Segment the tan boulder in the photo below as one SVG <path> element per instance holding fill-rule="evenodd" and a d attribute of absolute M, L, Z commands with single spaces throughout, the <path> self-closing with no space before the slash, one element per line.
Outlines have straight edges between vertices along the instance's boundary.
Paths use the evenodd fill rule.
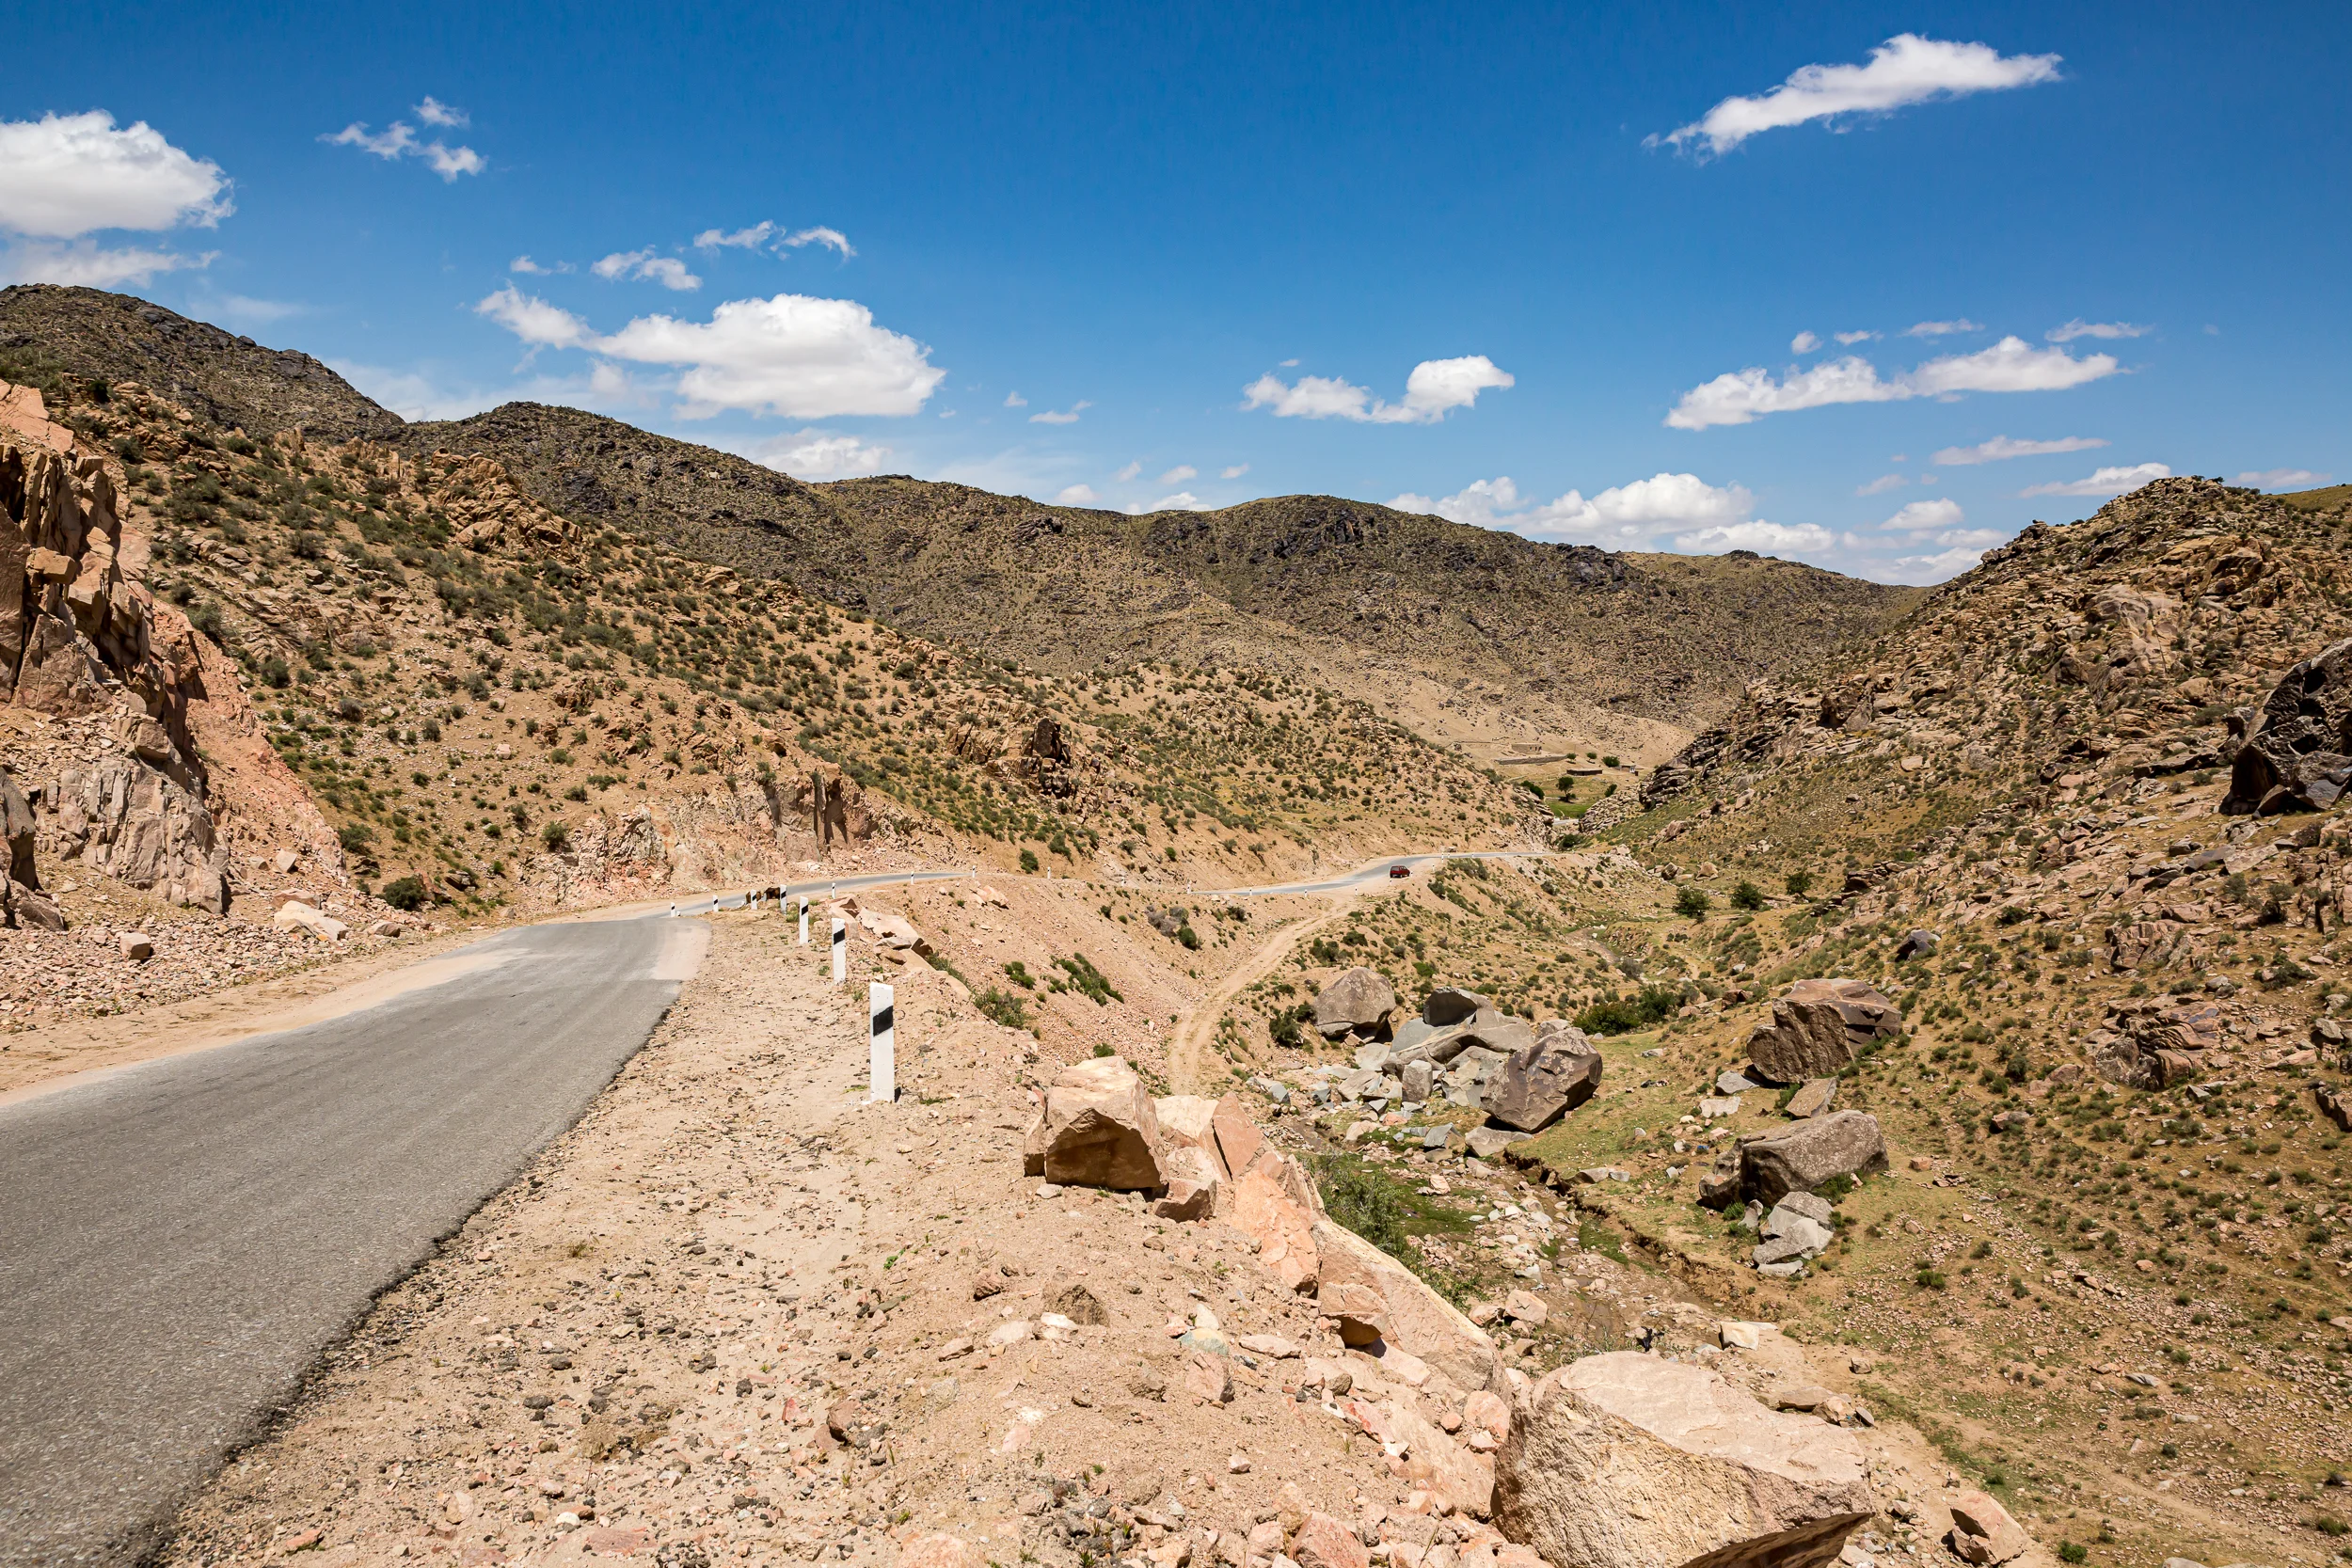
<path fill-rule="evenodd" d="M 1437 1512 L 1460 1512 L 1484 1519 L 1491 1513 L 1494 1480 L 1493 1462 L 1467 1448 L 1399 1402 L 1370 1408 L 1359 1404 L 1353 1408 L 1365 1428 L 1381 1441 L 1394 1475 L 1408 1486 L 1428 1493 Z"/>
<path fill-rule="evenodd" d="M 341 942 L 349 934 L 349 927 L 301 900 L 289 900 L 279 906 L 272 917 L 272 924 L 282 930 L 301 930 L 330 943 Z"/>
<path fill-rule="evenodd" d="M 1483 1106 L 1491 1119 L 1506 1127 L 1532 1133 L 1594 1097 L 1602 1078 L 1603 1059 L 1581 1030 L 1555 1019 L 1541 1025 L 1532 1043 L 1515 1052 L 1489 1077 L 1483 1090 Z"/>
<path fill-rule="evenodd" d="M 1152 1101 L 1133 1069 L 1119 1055 L 1089 1059 L 1060 1069 L 1044 1090 L 1043 1105 L 1024 1150 L 1027 1171 L 1053 1182 L 1125 1191 L 1152 1191 L 1164 1185 L 1158 1164 L 1162 1139 Z"/>
<path fill-rule="evenodd" d="M 1180 1221 L 1208 1220 L 1214 1213 L 1224 1180 L 1213 1155 L 1196 1144 L 1181 1144 L 1163 1148 L 1158 1163 L 1164 1193 L 1153 1202 L 1153 1211 L 1159 1217 Z"/>
<path fill-rule="evenodd" d="M 1639 1568 L 1703 1564 L 1707 1568 L 1820 1568 L 1837 1560 L 1848 1533 L 1877 1512 L 1863 1449 L 1855 1435 L 1814 1418 L 1772 1411 L 1709 1370 L 1632 1351 L 1584 1357 L 1546 1376 L 1526 1397 L 1497 1456 L 1495 1517 L 1505 1535 L 1536 1550 L 1554 1568 Z"/>
<path fill-rule="evenodd" d="M 2005 1563 L 2031 1549 L 2032 1540 L 1997 1499 L 1981 1491 L 1970 1490 L 1952 1496 L 1947 1504 L 1953 1522 L 1951 1547 L 1964 1561 L 1980 1565 Z"/>
<path fill-rule="evenodd" d="M 1866 982 L 1849 979 L 1814 978 L 1798 981 L 1773 1004 L 1771 1021 L 1758 1025 L 1749 1040 L 1749 1051 L 1757 1068 L 1775 1081 L 1785 1083 L 1835 1075 L 1856 1060 L 1862 1049 L 1875 1039 L 1900 1033 L 1902 1020 L 1892 1003 Z"/>
<path fill-rule="evenodd" d="M 1215 1106 L 1212 1123 L 1216 1153 L 1227 1175 L 1237 1178 L 1254 1164 L 1264 1146 L 1263 1137 L 1236 1096 L 1228 1095 L 1219 1100 Z"/>
<path fill-rule="evenodd" d="M 1256 1243 L 1261 1263 L 1293 1291 L 1316 1290 L 1320 1272 L 1319 1251 L 1312 1233 L 1319 1214 L 1312 1201 L 1302 1201 L 1297 1189 L 1304 1177 L 1293 1161 L 1279 1156 L 1260 1162 L 1228 1188 L 1226 1221 Z"/>
<path fill-rule="evenodd" d="M 1211 1097 L 1183 1095 L 1158 1097 L 1153 1103 L 1166 1147 L 1191 1146 L 1214 1152 L 1214 1138 L 1210 1125 L 1218 1101 Z"/>
<path fill-rule="evenodd" d="M 1319 1221 L 1311 1232 L 1320 1263 L 1317 1306 L 1321 1315 L 1335 1322 L 1343 1342 L 1358 1348 L 1391 1346 L 1425 1362 L 1464 1390 L 1495 1386 L 1502 1374 L 1492 1340 L 1477 1326 L 1401 1263 L 1356 1233 L 1329 1221 Z"/>
<path fill-rule="evenodd" d="M 1370 1568 L 1370 1555 L 1355 1529 L 1340 1520 L 1318 1511 L 1310 1511 L 1297 1528 L 1291 1544 L 1290 1558 L 1301 1568 Z"/>

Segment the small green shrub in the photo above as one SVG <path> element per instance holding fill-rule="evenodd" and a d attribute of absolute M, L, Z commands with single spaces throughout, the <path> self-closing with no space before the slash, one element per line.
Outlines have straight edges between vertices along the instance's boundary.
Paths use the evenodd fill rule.
<path fill-rule="evenodd" d="M 1744 911 L 1756 911 L 1764 907 L 1765 896 L 1761 889 L 1753 881 L 1744 879 L 1737 884 L 1730 897 L 1733 907 Z"/>
<path fill-rule="evenodd" d="M 561 850 L 568 844 L 569 834 L 568 825 L 560 819 L 552 819 L 542 825 L 541 839 L 547 849 L 552 852 Z"/>
<path fill-rule="evenodd" d="M 1019 866 L 1024 873 L 1034 874 L 1040 870 L 1041 864 L 1034 851 L 1025 848 L 1019 854 Z"/>
<path fill-rule="evenodd" d="M 1711 900 L 1706 893 L 1697 887 L 1686 885 L 1678 891 L 1674 907 L 1676 913 L 1687 919 L 1697 920 L 1703 918 L 1711 907 Z"/>
<path fill-rule="evenodd" d="M 1032 1027 L 1024 998 L 991 986 L 974 996 L 974 1005 L 985 1017 L 1005 1027 L 1026 1030 Z"/>
<path fill-rule="evenodd" d="M 427 891 L 421 878 L 411 874 L 389 882 L 382 889 L 380 896 L 385 903 L 399 911 L 412 912 L 423 906 L 427 896 Z"/>

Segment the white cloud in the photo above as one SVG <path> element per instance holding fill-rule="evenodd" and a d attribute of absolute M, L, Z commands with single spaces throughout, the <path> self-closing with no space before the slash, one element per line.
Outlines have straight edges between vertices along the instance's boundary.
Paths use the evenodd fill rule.
<path fill-rule="evenodd" d="M 1176 484 L 1198 477 L 1199 469 L 1189 465 L 1181 465 L 1163 473 L 1159 478 L 1158 483 L 1163 485 Z"/>
<path fill-rule="evenodd" d="M 282 320 L 309 313 L 310 307 L 299 304 L 228 293 L 211 297 L 202 307 L 208 316 L 228 320 L 238 325 L 267 325 Z"/>
<path fill-rule="evenodd" d="M 1228 481 L 1238 479 L 1248 474 L 1250 469 L 1250 465 L 1246 463 L 1228 467 L 1220 470 L 1220 478 Z"/>
<path fill-rule="evenodd" d="M 548 276 L 569 270 L 569 263 L 560 263 L 554 267 L 549 267 L 537 262 L 528 254 L 521 254 L 513 259 L 508 265 L 508 273 L 531 276 Z"/>
<path fill-rule="evenodd" d="M 1935 337 L 1983 331 L 1983 325 L 1965 318 L 1945 321 L 1921 321 L 1907 328 L 1903 335 L 1910 337 Z"/>
<path fill-rule="evenodd" d="M 460 175 L 478 174 L 486 169 L 486 160 L 472 149 L 461 146 L 453 148 L 438 139 L 421 144 L 412 126 L 397 119 L 380 133 L 370 133 L 367 122 L 354 121 L 338 133 L 324 134 L 317 139 L 329 145 L 349 146 L 389 162 L 406 156 L 421 157 L 447 182 L 453 182 Z M 431 124 L 465 124 L 462 111 L 453 111 L 429 97 L 417 112 Z M 456 115 L 454 119 L 434 118 L 437 115 Z"/>
<path fill-rule="evenodd" d="M 1946 497 L 1908 503 L 1880 525 L 1883 531 L 1897 531 L 1922 533 L 1953 527 L 1963 520 L 1964 513 L 1960 504 Z"/>
<path fill-rule="evenodd" d="M 709 323 L 681 321 L 660 315 L 637 318 L 613 335 L 593 341 L 597 352 L 624 360 L 686 367 L 678 380 L 681 418 L 700 418 L 729 408 L 808 420 L 854 415 L 910 415 L 919 410 L 947 372 L 929 363 L 929 349 L 913 339 L 877 326 L 868 309 L 852 301 L 781 293 L 771 298 L 730 301 L 717 307 Z"/>
<path fill-rule="evenodd" d="M 509 330 L 532 347 L 566 348 L 588 346 L 596 336 L 582 318 L 521 292 L 511 283 L 478 301 L 473 309 Z"/>
<path fill-rule="evenodd" d="M 1946 549 L 1931 555 L 1899 557 L 1892 563 L 1899 580 L 1924 584 L 1939 582 L 1979 564 L 1984 552 L 1982 548 L 1962 546 Z"/>
<path fill-rule="evenodd" d="M 1089 400 L 1078 400 L 1066 410 L 1043 410 L 1029 417 L 1029 422 L 1052 425 L 1066 425 L 1077 422 L 1083 411 L 1094 405 Z"/>
<path fill-rule="evenodd" d="M 1721 155 L 1760 132 L 1854 115 L 1881 115 L 1928 101 L 2031 86 L 2057 80 L 2059 55 L 2001 55 L 1989 45 L 1930 40 L 1905 32 L 1874 49 L 1865 65 L 1806 65 L 1763 96 L 1725 98 L 1701 119 L 1649 141 L 1685 150 L 1703 141 L 1708 152 Z"/>
<path fill-rule="evenodd" d="M 1018 408 L 1027 406 L 1027 402 L 1016 391 L 1009 391 L 1002 406 L 1009 408 Z"/>
<path fill-rule="evenodd" d="M 1435 423 L 1453 408 L 1473 406 L 1481 389 L 1511 388 L 1516 379 L 1483 355 L 1422 362 L 1409 372 L 1405 399 L 1394 404 L 1375 398 L 1369 389 L 1336 378 L 1303 376 L 1289 386 L 1268 372 L 1245 388 L 1244 409 L 1268 408 L 1275 416 L 1312 419 L 1340 418 L 1358 422 L 1400 423 Z"/>
<path fill-rule="evenodd" d="M 1945 448 L 1934 453 L 1932 461 L 1940 466 L 1970 466 L 2030 456 L 2062 453 L 2106 447 L 2109 443 L 2102 438 L 2068 437 L 2047 440 L 2015 439 L 2004 436 L 1995 436 L 1974 446 Z"/>
<path fill-rule="evenodd" d="M 787 237 L 782 243 L 787 247 L 800 248 L 813 244 L 834 251 L 844 260 L 853 258 L 856 252 L 842 231 L 827 227 L 818 226 L 802 230 Z"/>
<path fill-rule="evenodd" d="M 1836 332 L 1833 336 L 1839 344 L 1849 346 L 1861 341 L 1877 340 L 1882 336 L 1879 332 L 1872 330 L 1852 330 Z"/>
<path fill-rule="evenodd" d="M 2111 497 L 2170 475 L 2171 470 L 2165 464 L 2153 462 L 2133 466 L 2102 467 L 2087 478 L 2071 482 L 2056 482 L 2034 485 L 2020 492 L 2021 497 L 2054 496 L 2079 497 Z"/>
<path fill-rule="evenodd" d="M 447 128 L 467 128 L 469 124 L 469 117 L 466 111 L 441 103 L 430 94 L 413 108 L 419 119 L 430 125 Z"/>
<path fill-rule="evenodd" d="M 714 227 L 694 235 L 692 243 L 697 248 L 709 249 L 722 247 L 756 248 L 765 243 L 776 230 L 776 224 L 764 220 L 755 225 L 731 232 Z"/>
<path fill-rule="evenodd" d="M 2107 323 L 2091 323 L 2076 318 L 2044 334 L 2048 341 L 2063 343 L 2083 337 L 2090 337 L 2106 340 L 2136 338 L 2143 336 L 2153 330 L 2152 326 L 2121 322 Z"/>
<path fill-rule="evenodd" d="M 1816 334 L 1808 330 L 1799 332 L 1790 341 L 1790 351 L 1797 354 L 1810 354 L 1820 346 L 1821 341 Z"/>
<path fill-rule="evenodd" d="M 879 472 L 890 460 L 893 449 L 851 436 L 816 429 L 804 429 L 795 434 L 774 437 L 754 451 L 756 462 L 803 480 L 821 481 Z"/>
<path fill-rule="evenodd" d="M 1188 492 L 1178 492 L 1160 499 L 1150 507 L 1139 511 L 1160 512 L 1173 510 L 1197 511 L 1215 510 L 1212 506 Z"/>
<path fill-rule="evenodd" d="M 1760 367 L 1727 372 L 1685 393 L 1664 421 L 1669 427 L 1692 430 L 1747 423 L 1763 415 L 1834 404 L 1900 401 L 1921 396 L 1947 397 L 1969 391 L 2004 392 L 2062 389 L 2119 372 L 2118 361 L 2102 353 L 2076 358 L 2061 348 L 2035 349 L 2012 335 L 1978 353 L 1930 359 L 1909 372 L 1883 381 L 1874 367 L 1856 355 L 1826 362 L 1776 382 Z"/>
<path fill-rule="evenodd" d="M 1943 531 L 1935 534 L 1933 542 L 1941 546 L 1969 547 L 1982 549 L 2003 542 L 2010 536 L 2002 531 L 1987 529 L 1955 529 Z"/>
<path fill-rule="evenodd" d="M 1861 498 L 1883 493 L 1905 485 L 1910 482 L 1900 474 L 1890 473 L 1882 476 L 1857 488 L 1855 494 Z"/>
<path fill-rule="evenodd" d="M 609 254 L 592 264 L 591 271 L 596 277 L 610 280 L 638 279 L 655 281 L 673 291 L 690 291 L 700 287 L 702 279 L 694 275 L 677 258 L 659 256 L 650 246 L 640 250 Z"/>
<path fill-rule="evenodd" d="M 38 121 L 0 121 L 0 230 L 36 239 L 73 239 L 103 229 L 158 231 L 189 225 L 209 228 L 231 214 L 230 182 L 219 166 L 174 147 L 143 120 L 119 129 L 108 112 L 94 110 L 70 116 L 45 115 Z"/>
<path fill-rule="evenodd" d="M 486 160 L 475 150 L 466 147 L 449 148 L 437 140 L 425 146 L 421 151 L 433 170 L 447 182 L 453 182 L 460 174 L 480 174 L 486 166 Z"/>
<path fill-rule="evenodd" d="M 1713 553 L 1742 548 L 1765 552 L 1804 549 L 1823 550 L 1835 544 L 1835 536 L 1827 530 L 1814 524 L 1783 525 L 1758 520 L 1707 528 L 1674 537 L 1677 548 L 1697 553 Z"/>
<path fill-rule="evenodd" d="M 11 246 L 0 258 L 0 274 L 12 283 L 53 283 L 111 289 L 126 284 L 143 284 L 160 274 L 209 265 L 218 252 L 205 252 L 194 257 L 142 247 L 103 247 L 86 239 L 61 245 L 30 241 Z"/>
<path fill-rule="evenodd" d="M 1091 486 L 1080 482 L 1065 487 L 1056 497 L 1057 503 L 1067 505 L 1091 505 L 1098 498 Z"/>
<path fill-rule="evenodd" d="M 1139 461 L 1131 461 L 1114 473 L 1113 478 L 1120 483 L 1130 483 L 1140 474 L 1142 467 Z"/>
<path fill-rule="evenodd" d="M 773 221 L 764 221 L 732 232 L 714 228 L 698 232 L 691 243 L 698 248 L 707 250 L 723 247 L 751 249 L 766 247 L 778 251 L 816 245 L 835 250 L 844 261 L 857 254 L 842 231 L 829 227 L 817 226 L 787 233 Z"/>
<path fill-rule="evenodd" d="M 2236 478 L 2235 483 L 2269 490 L 2289 490 L 2324 484 L 2331 479 L 2332 475 L 2298 468 L 2276 468 L 2268 470 L 2241 472 Z"/>
<path fill-rule="evenodd" d="M 1436 499 L 1412 493 L 1397 496 L 1388 504 L 1400 511 L 1435 514 L 1454 521 L 1489 528 L 1507 528 L 1534 538 L 1604 539 L 1622 544 L 1640 542 L 1677 528 L 1706 530 L 1746 521 L 1755 499 L 1742 485 L 1712 486 L 1691 474 L 1661 473 L 1645 480 L 1607 489 L 1588 499 L 1574 489 L 1540 506 L 1521 497 L 1509 476 L 1474 482 L 1454 495 Z"/>
<path fill-rule="evenodd" d="M 322 135 L 320 139 L 331 145 L 351 146 L 386 160 L 394 160 L 415 150 L 417 144 L 413 128 L 396 120 L 383 133 L 370 135 L 365 122 L 354 121 L 339 133 Z"/>

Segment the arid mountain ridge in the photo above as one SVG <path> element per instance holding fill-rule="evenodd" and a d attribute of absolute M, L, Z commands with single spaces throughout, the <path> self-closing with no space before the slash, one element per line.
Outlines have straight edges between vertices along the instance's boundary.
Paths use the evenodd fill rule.
<path fill-rule="evenodd" d="M 1125 515 L 894 476 L 809 485 L 748 460 L 576 410 L 514 403 L 464 420 L 404 423 L 308 356 L 270 349 L 128 296 L 44 285 L 0 291 L 0 353 L 22 382 L 48 368 L 87 377 L 135 380 L 222 425 L 262 438 L 298 426 L 312 439 L 369 436 L 416 457 L 441 451 L 497 458 L 533 499 L 578 523 L 608 526 L 748 576 L 789 579 L 806 594 L 867 611 L 930 638 L 999 651 L 1061 673 L 1155 658 L 1315 675 L 1345 693 L 1402 705 L 1435 738 L 1467 740 L 1474 753 L 1541 752 L 1592 739 L 1631 755 L 1661 756 L 1729 710 L 1746 682 L 1888 626 L 1919 594 L 1745 553 L 1708 558 L 1621 553 L 1552 544 L 1331 497 L 1279 497 L 1215 512 Z"/>

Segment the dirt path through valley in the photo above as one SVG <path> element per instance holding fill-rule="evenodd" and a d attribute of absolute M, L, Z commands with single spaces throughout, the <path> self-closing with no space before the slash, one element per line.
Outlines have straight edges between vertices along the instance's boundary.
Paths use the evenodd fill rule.
<path fill-rule="evenodd" d="M 1168 1081 L 1182 1093 L 1214 1093 L 1217 1085 L 1205 1085 L 1202 1060 L 1207 1042 L 1234 997 L 1283 963 L 1301 939 L 1345 914 L 1360 895 L 1353 891 L 1329 896 L 1332 906 L 1322 914 L 1295 920 L 1275 932 L 1219 983 L 1214 991 L 1187 1012 L 1169 1043 L 1167 1059 Z"/>

